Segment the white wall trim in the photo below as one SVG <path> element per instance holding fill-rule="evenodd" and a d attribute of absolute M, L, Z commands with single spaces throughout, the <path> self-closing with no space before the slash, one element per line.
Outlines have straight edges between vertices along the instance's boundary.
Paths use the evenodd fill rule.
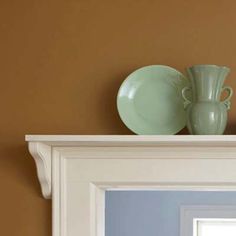
<path fill-rule="evenodd" d="M 144 146 L 185 146 L 194 147 L 192 146 L 209 147 L 235 147 L 236 139 L 236 135 L 26 135 L 24 139 L 28 142 L 38 142 L 43 143 L 54 146 Z"/>
<path fill-rule="evenodd" d="M 43 196 L 47 199 L 51 198 L 51 163 L 52 159 L 51 152 L 51 146 L 40 142 L 29 142 L 29 151 L 33 157 L 35 161 L 37 169 L 37 173 L 38 177 L 40 183 Z"/>
<path fill-rule="evenodd" d="M 236 136 L 193 136 L 189 135 L 177 136 L 93 136 L 39 135 L 30 135 L 25 137 L 29 144 L 29 149 L 36 162 L 39 180 L 41 184 L 43 195 L 46 199 L 52 197 L 53 211 L 53 236 L 104 236 L 104 229 L 105 191 L 122 189 L 129 190 L 203 190 L 211 191 L 220 190 L 231 191 L 236 189 Z"/>

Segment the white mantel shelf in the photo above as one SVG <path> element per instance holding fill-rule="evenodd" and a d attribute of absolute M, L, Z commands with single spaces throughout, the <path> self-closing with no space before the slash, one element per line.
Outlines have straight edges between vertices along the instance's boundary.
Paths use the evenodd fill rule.
<path fill-rule="evenodd" d="M 180 146 L 184 145 L 197 146 L 231 146 L 236 147 L 236 135 L 26 135 L 26 142 L 38 142 L 46 144 L 50 146 L 131 146 L 129 145 L 136 146 L 142 145 L 153 146 L 163 146 L 161 145 L 170 146 Z"/>
<path fill-rule="evenodd" d="M 38 174 L 44 197 L 49 198 L 51 197 L 51 178 L 52 148 L 57 147 L 140 147 L 165 147 L 167 152 L 169 153 L 171 148 L 177 147 L 188 148 L 192 147 L 213 148 L 217 148 L 230 147 L 236 148 L 236 135 L 158 135 L 88 135 L 26 135 L 25 138 L 29 145 L 29 149 L 36 162 Z M 209 157 L 217 157 L 219 153 L 213 152 Z M 230 152 L 225 155 L 225 157 L 234 158 L 234 152 L 233 156 L 227 154 L 233 154 Z M 156 158 L 168 157 L 168 156 L 164 155 Z M 179 158 L 180 156 L 176 154 L 175 158 Z M 196 157 L 194 155 L 189 158 Z"/>
<path fill-rule="evenodd" d="M 53 236 L 105 236 L 104 229 L 105 190 L 112 189 L 166 189 L 230 190 L 236 190 L 236 135 L 201 136 L 185 135 L 166 136 L 120 135 L 25 135 L 29 146 L 29 150 L 36 163 L 38 177 L 41 185 L 43 196 L 47 198 L 52 198 L 53 204 Z"/>

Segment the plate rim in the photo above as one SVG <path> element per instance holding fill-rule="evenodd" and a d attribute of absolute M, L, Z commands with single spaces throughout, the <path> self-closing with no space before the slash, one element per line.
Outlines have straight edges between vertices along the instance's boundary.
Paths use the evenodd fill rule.
<path fill-rule="evenodd" d="M 120 118 L 126 127 L 134 133 L 138 135 L 174 135 L 186 127 L 186 121 L 185 119 L 184 126 L 179 129 L 175 132 L 163 134 L 155 134 L 145 133 L 147 134 L 141 132 L 141 133 L 128 126 L 122 116 L 119 107 L 119 100 L 120 98 L 119 94 L 120 94 L 122 89 L 130 78 L 134 74 L 144 69 L 153 68 L 157 68 L 157 66 L 159 70 L 161 68 L 163 69 L 167 69 L 172 71 L 180 75 L 180 77 L 181 81 L 185 81 L 187 87 L 188 80 L 186 76 L 182 73 L 174 68 L 166 65 L 157 65 L 151 64 L 153 65 L 149 65 L 141 67 L 137 69 L 132 72 L 124 79 L 119 88 L 117 94 L 116 102 L 117 106 L 117 110 Z"/>

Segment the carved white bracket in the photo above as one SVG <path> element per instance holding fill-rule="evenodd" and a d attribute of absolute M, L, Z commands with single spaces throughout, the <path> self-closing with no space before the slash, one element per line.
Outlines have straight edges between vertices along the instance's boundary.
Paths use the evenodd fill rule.
<path fill-rule="evenodd" d="M 36 163 L 37 170 L 37 174 L 41 185 L 41 188 L 43 196 L 47 199 L 51 198 L 51 164 L 52 160 L 51 155 L 51 146 L 48 145 L 43 143 L 37 142 L 29 142 L 29 150 L 34 159 Z"/>

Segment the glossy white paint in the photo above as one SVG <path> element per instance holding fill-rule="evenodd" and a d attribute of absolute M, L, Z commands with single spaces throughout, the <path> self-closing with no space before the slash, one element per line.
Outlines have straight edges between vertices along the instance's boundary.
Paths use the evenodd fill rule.
<path fill-rule="evenodd" d="M 53 205 L 53 236 L 104 236 L 104 205 L 105 199 L 104 194 L 106 189 L 125 189 L 129 190 L 138 189 L 166 189 L 205 190 L 236 190 L 236 136 L 193 136 L 189 135 L 177 136 L 110 136 L 90 135 L 86 136 L 74 135 L 27 135 L 25 140 L 29 142 L 29 149 L 36 162 L 38 174 L 44 197 L 48 198 L 52 197 Z"/>

